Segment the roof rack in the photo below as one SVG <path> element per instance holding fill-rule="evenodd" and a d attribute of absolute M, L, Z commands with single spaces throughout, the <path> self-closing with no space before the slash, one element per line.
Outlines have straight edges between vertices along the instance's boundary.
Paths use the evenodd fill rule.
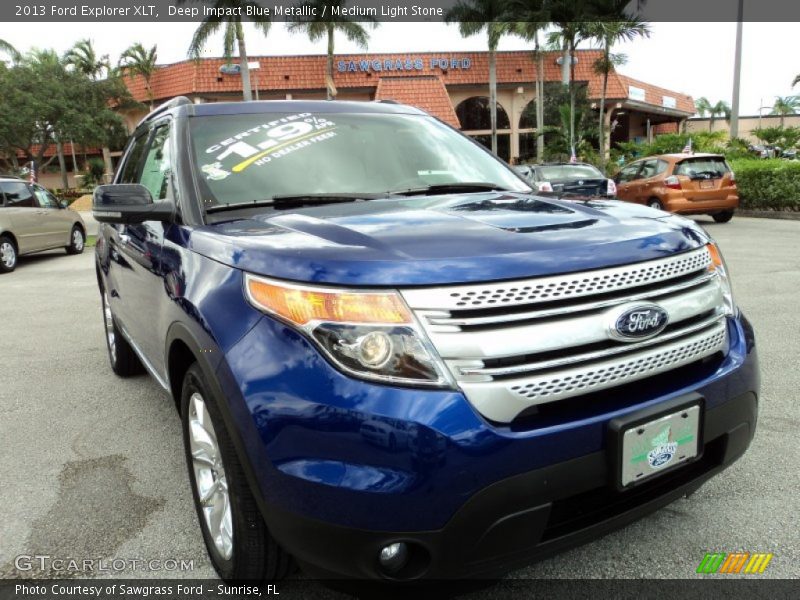
<path fill-rule="evenodd" d="M 184 96 L 179 96 L 163 103 L 154 109 L 149 113 L 137 124 L 137 128 L 143 124 L 153 119 L 159 115 L 173 108 L 186 105 L 191 105 L 192 101 L 188 98 Z"/>

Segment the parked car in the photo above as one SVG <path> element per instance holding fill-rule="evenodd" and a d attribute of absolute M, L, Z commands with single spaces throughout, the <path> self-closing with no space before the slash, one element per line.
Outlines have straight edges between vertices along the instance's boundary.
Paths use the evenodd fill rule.
<path fill-rule="evenodd" d="M 739 204 L 739 200 L 734 173 L 723 156 L 714 154 L 689 154 L 681 153 L 653 156 L 635 161 L 623 167 L 615 178 L 617 185 L 617 197 L 623 200 L 644 204 L 653 208 L 681 214 L 709 214 L 720 224 L 731 220 Z"/>
<path fill-rule="evenodd" d="M 733 301 L 727 267 L 709 234 L 690 220 L 619 201 L 580 203 L 537 194 L 504 163 L 477 143 L 413 107 L 382 103 L 291 101 L 195 104 L 182 97 L 155 110 L 138 125 L 122 156 L 113 184 L 96 188 L 93 215 L 101 223 L 96 250 L 96 268 L 111 369 L 122 377 L 148 370 L 179 407 L 189 478 L 197 515 L 212 563 L 225 580 L 262 580 L 284 576 L 294 555 L 310 573 L 398 581 L 422 578 L 490 577 L 599 536 L 691 493 L 744 454 L 755 432 L 759 385 L 753 329 Z"/>
<path fill-rule="evenodd" d="M 66 208 L 66 204 L 62 203 L 43 187 L 12 177 L 0 177 L 0 273 L 11 272 L 16 268 L 19 256 L 64 247 L 69 254 L 77 254 L 83 252 L 86 238 L 86 227 L 79 214 Z"/>
<path fill-rule="evenodd" d="M 526 177 L 540 192 L 553 192 L 565 196 L 614 197 L 616 193 L 616 184 L 593 165 L 585 163 L 552 163 L 554 164 L 527 165 L 531 173 Z"/>

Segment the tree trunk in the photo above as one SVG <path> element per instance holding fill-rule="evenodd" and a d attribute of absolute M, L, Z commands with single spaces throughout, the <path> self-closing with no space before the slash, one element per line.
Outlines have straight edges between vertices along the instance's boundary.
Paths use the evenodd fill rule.
<path fill-rule="evenodd" d="M 603 76 L 603 86 L 600 101 L 600 109 L 599 114 L 600 118 L 599 127 L 599 144 L 601 168 L 605 173 L 608 158 L 609 160 L 609 149 L 606 142 L 606 121 L 605 106 L 607 93 L 609 61 L 609 49 L 606 45 L 604 54 L 605 66 Z"/>
<path fill-rule="evenodd" d="M 106 146 L 102 147 L 102 153 L 103 159 L 105 166 L 104 183 L 110 183 L 113 178 L 113 165 L 111 159 L 110 148 Z"/>
<path fill-rule="evenodd" d="M 243 90 L 243 100 L 247 102 L 252 101 L 252 93 L 248 63 L 248 58 L 245 43 L 243 30 L 241 22 L 236 22 L 236 33 L 240 63 L 241 74 Z"/>
<path fill-rule="evenodd" d="M 63 145 L 59 137 L 56 140 L 56 146 L 58 159 L 62 182 L 62 189 L 66 190 L 69 189 L 69 184 L 66 166 L 66 163 L 63 150 Z"/>
<path fill-rule="evenodd" d="M 570 53 L 570 70 L 569 85 L 570 107 L 570 153 L 574 152 L 575 144 L 575 123 L 576 95 L 574 76 L 574 65 L 571 57 L 574 56 L 575 48 L 574 39 L 570 41 L 569 49 Z"/>
<path fill-rule="evenodd" d="M 76 157 L 75 149 L 75 145 L 73 140 L 70 140 L 71 149 L 71 153 L 73 166 L 73 171 L 76 176 L 79 171 L 79 170 Z"/>
<path fill-rule="evenodd" d="M 326 78 L 327 100 L 334 100 L 334 95 L 331 86 L 333 83 L 333 73 L 334 51 L 334 30 L 333 23 L 327 23 L 327 49 Z"/>
<path fill-rule="evenodd" d="M 489 79 L 490 95 L 489 99 L 490 107 L 491 139 L 491 151 L 497 156 L 497 92 L 496 69 L 496 49 L 490 47 L 489 52 Z"/>
<path fill-rule="evenodd" d="M 538 31 L 536 37 L 537 67 L 537 94 L 536 115 L 537 137 L 537 162 L 543 162 L 544 156 L 544 135 L 543 131 L 544 125 L 544 58 L 539 46 L 538 37 Z"/>

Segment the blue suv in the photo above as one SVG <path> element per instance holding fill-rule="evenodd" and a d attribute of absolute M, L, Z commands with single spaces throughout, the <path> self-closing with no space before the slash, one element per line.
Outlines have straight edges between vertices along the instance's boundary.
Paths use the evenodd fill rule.
<path fill-rule="evenodd" d="M 297 101 L 197 104 L 178 97 L 141 121 L 127 146 L 113 184 L 97 188 L 93 216 L 102 223 L 95 256 L 111 367 L 121 377 L 147 370 L 174 400 L 182 421 L 189 476 L 204 540 L 219 575 L 228 580 L 268 580 L 285 576 L 293 559 L 313 574 L 402 581 L 424 578 L 491 577 L 613 530 L 692 492 L 743 454 L 755 433 L 759 380 L 753 330 L 733 301 L 728 273 L 717 246 L 695 222 L 645 207 L 605 199 L 540 197 L 515 172 L 475 142 L 415 108 L 395 104 Z"/>

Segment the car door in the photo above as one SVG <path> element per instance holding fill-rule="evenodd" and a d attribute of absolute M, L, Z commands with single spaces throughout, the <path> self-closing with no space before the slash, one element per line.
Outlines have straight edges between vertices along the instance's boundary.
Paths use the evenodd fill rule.
<path fill-rule="evenodd" d="M 663 173 L 665 172 L 668 165 L 665 161 L 657 159 L 648 159 L 643 161 L 641 169 L 638 174 L 633 194 L 636 202 L 645 203 L 651 198 L 658 196 L 658 187 L 661 182 Z"/>
<path fill-rule="evenodd" d="M 72 224 L 72 219 L 60 206 L 56 198 L 41 186 L 34 184 L 31 186 L 38 208 L 38 226 L 42 233 L 47 248 L 53 248 L 64 247 L 68 245 Z"/>
<path fill-rule="evenodd" d="M 622 200 L 635 201 L 635 193 L 638 189 L 638 185 L 636 182 L 638 175 L 644 161 L 636 161 L 622 168 L 615 178 L 617 186 L 617 198 Z"/>
<path fill-rule="evenodd" d="M 165 293 L 163 278 L 161 256 L 164 238 L 165 223 L 148 221 L 143 223 L 117 226 L 118 236 L 117 244 L 118 250 L 127 267 L 124 272 L 121 288 L 127 312 L 126 325 L 133 340 L 150 364 L 160 375 L 164 375 L 164 349 L 163 336 L 158 335 L 160 321 L 156 307 Z M 137 176 L 130 183 L 140 183 L 150 191 L 154 201 L 173 200 L 172 183 L 172 151 L 170 120 L 156 123 L 150 131 Z"/>
<path fill-rule="evenodd" d="M 6 197 L 6 206 L 4 214 L 11 224 L 11 231 L 17 240 L 20 254 L 38 251 L 47 248 L 47 233 L 42 229 L 40 220 L 41 214 L 32 191 L 28 184 L 21 181 L 6 181 L 0 182 L 0 188 Z"/>

